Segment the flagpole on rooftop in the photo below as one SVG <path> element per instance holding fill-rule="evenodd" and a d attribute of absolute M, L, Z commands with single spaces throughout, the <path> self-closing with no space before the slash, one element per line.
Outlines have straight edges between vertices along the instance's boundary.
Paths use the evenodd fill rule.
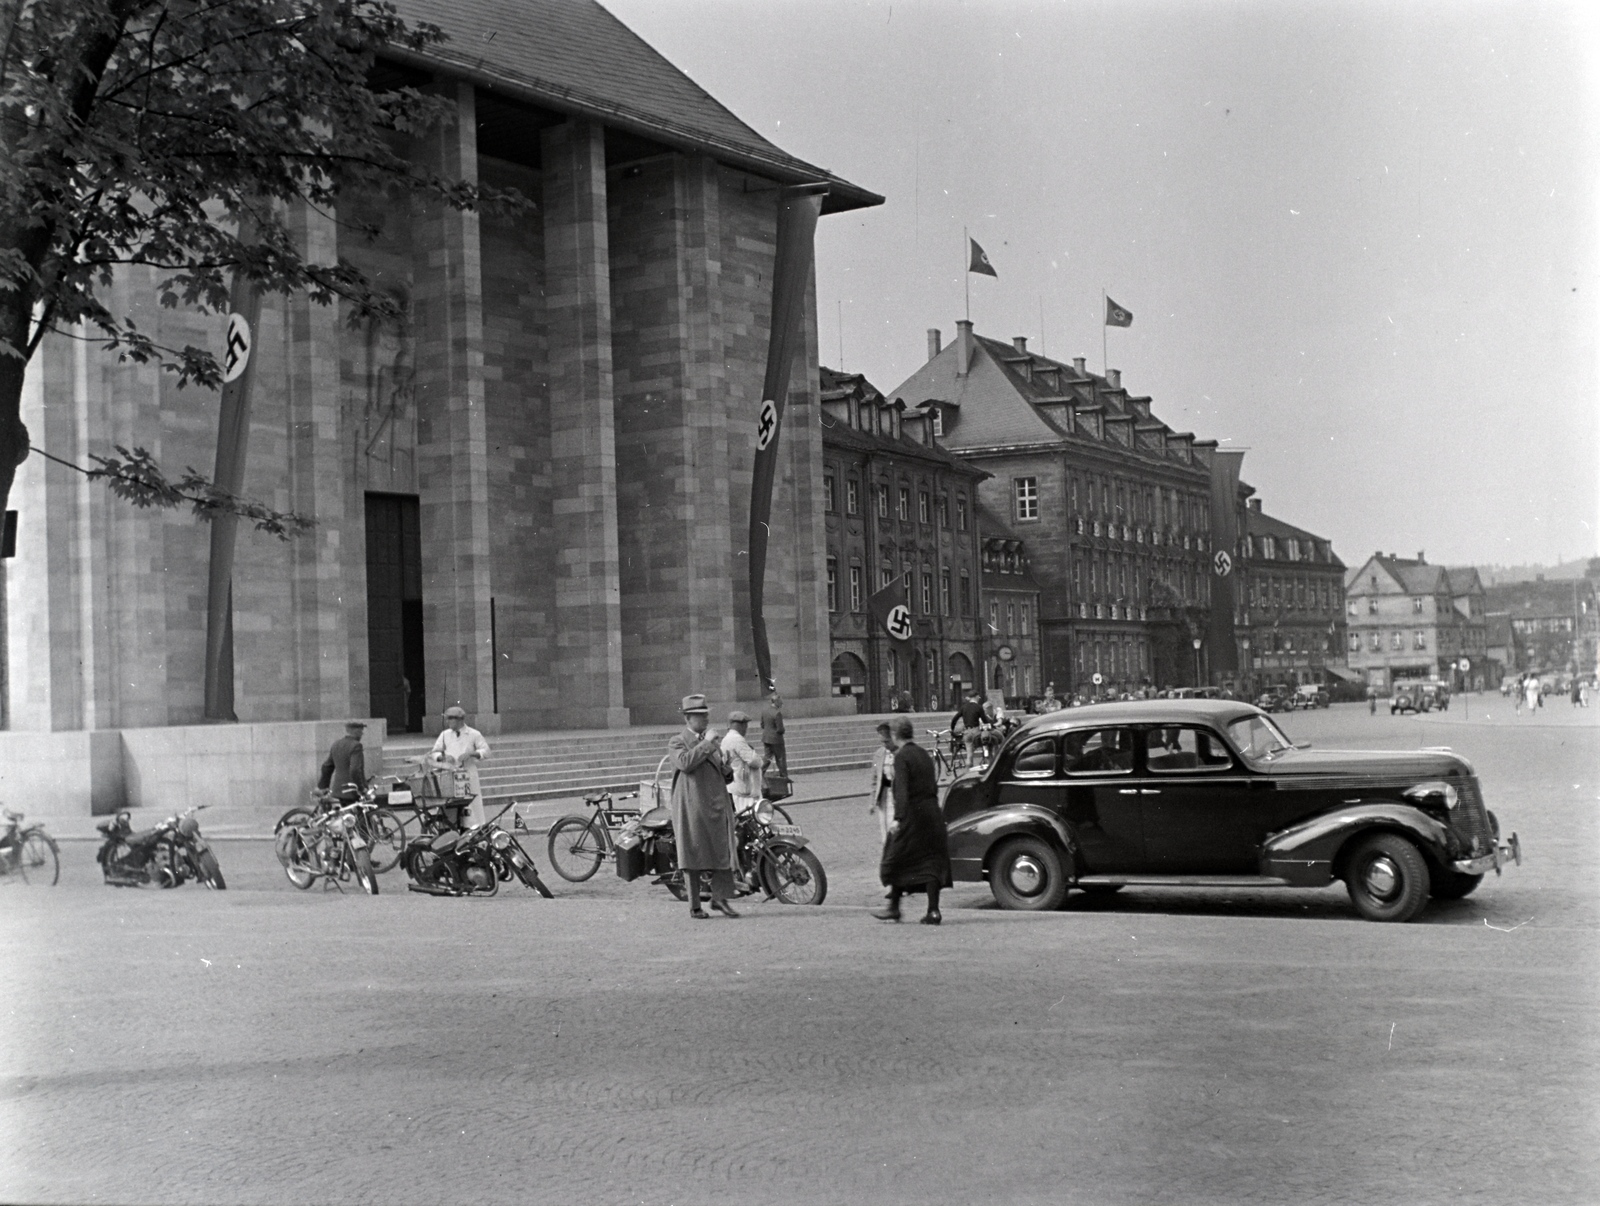
<path fill-rule="evenodd" d="M 1107 371 L 1107 342 L 1106 331 L 1107 301 L 1107 290 L 1103 285 L 1102 294 L 1102 339 L 1103 351 L 1102 362 L 1103 376 Z"/>
<path fill-rule="evenodd" d="M 963 261 L 964 269 L 963 274 L 965 297 L 965 318 L 970 324 L 970 268 L 968 264 L 968 258 L 970 254 L 970 238 L 967 228 L 963 226 Z"/>

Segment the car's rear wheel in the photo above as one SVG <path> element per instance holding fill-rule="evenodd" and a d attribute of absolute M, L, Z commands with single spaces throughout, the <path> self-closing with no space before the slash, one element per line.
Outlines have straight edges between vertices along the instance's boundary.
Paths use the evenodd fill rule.
<path fill-rule="evenodd" d="M 1429 869 L 1420 852 L 1411 842 L 1395 834 L 1381 833 L 1362 840 L 1353 853 L 1347 865 L 1346 880 L 1352 902 L 1360 914 L 1370 920 L 1402 922 L 1412 919 L 1426 904 L 1430 887 Z"/>
<path fill-rule="evenodd" d="M 1483 874 L 1467 874 L 1450 871 L 1439 871 L 1432 876 L 1430 892 L 1433 898 L 1439 900 L 1457 900 L 1466 897 L 1476 889 L 1484 878 Z"/>
<path fill-rule="evenodd" d="M 1060 854 L 1049 844 L 1035 837 L 1018 837 L 1005 842 L 992 859 L 990 873 L 991 891 L 1002 908 L 1027 911 L 1047 911 L 1059 907 L 1067 892 L 1067 883 Z"/>

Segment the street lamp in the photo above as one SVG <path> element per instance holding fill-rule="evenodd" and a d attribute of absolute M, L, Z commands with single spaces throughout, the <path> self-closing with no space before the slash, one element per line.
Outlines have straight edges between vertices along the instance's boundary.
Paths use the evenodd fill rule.
<path fill-rule="evenodd" d="M 1192 641 L 1195 657 L 1196 687 L 1202 686 L 1201 677 L 1201 670 L 1200 651 L 1202 644 L 1202 638 L 1196 636 Z"/>

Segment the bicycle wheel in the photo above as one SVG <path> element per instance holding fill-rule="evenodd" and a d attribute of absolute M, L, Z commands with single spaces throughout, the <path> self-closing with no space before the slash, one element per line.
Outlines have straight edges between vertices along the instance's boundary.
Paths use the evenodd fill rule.
<path fill-rule="evenodd" d="M 394 868 L 398 863 L 406 845 L 406 836 L 403 822 L 389 809 L 380 807 L 372 811 L 368 818 L 368 837 L 371 844 L 371 860 L 374 872 L 383 873 Z"/>
<path fill-rule="evenodd" d="M 33 829 L 23 832 L 17 867 L 22 883 L 44 886 L 56 885 L 59 877 L 59 854 L 56 842 L 41 830 Z"/>
<path fill-rule="evenodd" d="M 606 854 L 606 842 L 596 818 L 572 815 L 559 819 L 549 831 L 547 849 L 550 861 L 557 874 L 571 882 L 583 882 L 594 876 Z"/>
<path fill-rule="evenodd" d="M 306 839 L 306 830 L 297 826 L 280 834 L 277 845 L 277 854 L 284 868 L 286 876 L 293 886 L 302 890 L 308 889 L 318 876 L 315 857 Z"/>

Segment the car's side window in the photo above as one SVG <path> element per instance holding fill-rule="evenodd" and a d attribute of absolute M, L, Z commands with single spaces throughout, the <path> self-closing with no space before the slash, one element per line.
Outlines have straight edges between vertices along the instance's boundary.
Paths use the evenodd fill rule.
<path fill-rule="evenodd" d="M 1220 772 L 1231 769 L 1232 759 L 1221 739 L 1206 730 L 1181 726 L 1148 729 L 1146 737 L 1146 765 L 1150 772 L 1156 774 Z"/>
<path fill-rule="evenodd" d="M 1125 728 L 1107 728 L 1069 732 L 1062 739 L 1062 762 L 1064 771 L 1070 775 L 1089 775 L 1115 773 L 1131 773 L 1133 765 L 1133 730 Z"/>
<path fill-rule="evenodd" d="M 1017 778 L 1052 778 L 1056 772 L 1056 742 L 1054 736 L 1029 742 L 1018 751 L 1013 762 L 1012 775 Z"/>

